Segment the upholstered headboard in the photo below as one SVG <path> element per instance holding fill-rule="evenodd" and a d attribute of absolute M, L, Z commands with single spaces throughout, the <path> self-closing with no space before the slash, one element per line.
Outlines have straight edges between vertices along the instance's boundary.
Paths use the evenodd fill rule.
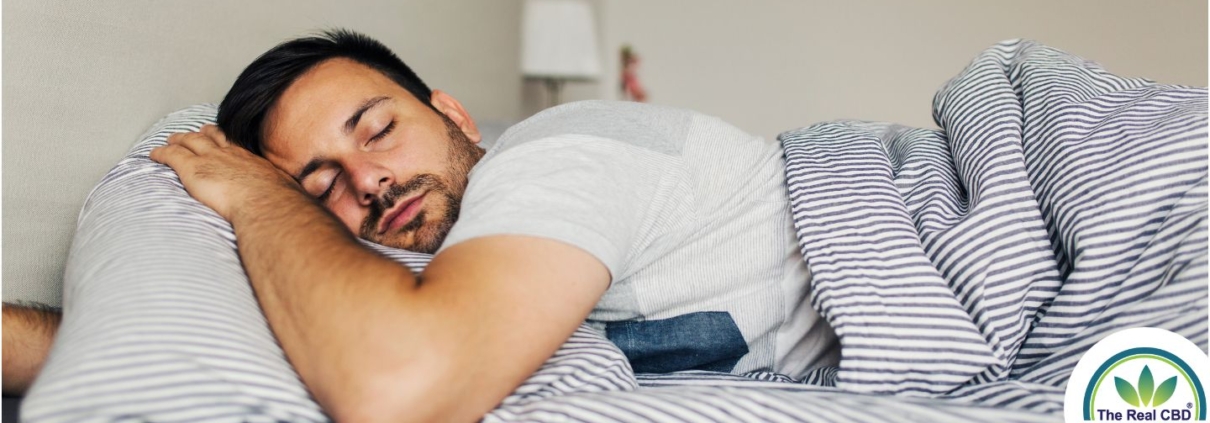
<path fill-rule="evenodd" d="M 279 42 L 325 28 L 346 27 L 366 33 L 388 44 L 434 88 L 456 87 L 452 92 L 481 121 L 510 121 L 520 117 L 522 80 L 518 72 L 520 0 L 387 0 L 336 2 L 317 0 L 217 0 L 201 3 L 175 0 L 154 1 L 88 2 L 56 0 L 12 0 L 3 3 L 3 299 L 60 303 L 62 271 L 80 207 L 89 191 L 150 125 L 169 112 L 191 104 L 219 101 L 246 63 Z"/>

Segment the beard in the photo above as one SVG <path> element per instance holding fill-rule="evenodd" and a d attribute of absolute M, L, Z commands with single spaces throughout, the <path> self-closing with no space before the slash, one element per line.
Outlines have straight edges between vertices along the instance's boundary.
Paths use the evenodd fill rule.
<path fill-rule="evenodd" d="M 360 226 L 359 236 L 366 240 L 391 247 L 429 254 L 434 254 L 441 245 L 459 216 L 461 200 L 466 188 L 469 172 L 485 152 L 472 142 L 453 121 L 443 114 L 438 112 L 445 124 L 450 148 L 447 169 L 440 175 L 428 173 L 415 176 L 403 184 L 392 184 L 382 195 L 371 202 L 368 214 Z M 391 210 L 400 199 L 407 199 L 419 193 L 426 193 L 424 199 L 430 207 L 419 211 L 414 218 L 396 230 L 378 234 L 379 225 L 384 226 L 389 222 L 381 222 L 387 210 Z M 430 222 L 430 210 L 435 214 Z"/>

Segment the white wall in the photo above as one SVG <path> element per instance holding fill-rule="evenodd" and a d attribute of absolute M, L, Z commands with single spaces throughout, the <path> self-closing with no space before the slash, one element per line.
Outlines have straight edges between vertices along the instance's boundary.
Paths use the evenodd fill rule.
<path fill-rule="evenodd" d="M 603 98 L 616 98 L 617 53 L 622 43 L 630 43 L 642 58 L 640 74 L 653 103 L 692 108 L 721 117 L 753 133 L 773 138 L 779 132 L 823 120 L 845 118 L 891 121 L 932 128 L 930 104 L 934 91 L 956 74 L 981 50 L 1003 39 L 1030 38 L 1098 62 L 1120 75 L 1147 77 L 1166 83 L 1207 86 L 1207 4 L 1206 0 L 1132 1 L 1125 0 L 1005 1 L 935 0 L 746 0 L 603 0 L 601 4 L 608 79 L 596 87 Z"/>
<path fill-rule="evenodd" d="M 299 0 L 121 1 L 9 0 L 3 4 L 3 300 L 34 300 L 58 305 L 65 258 L 79 209 L 91 187 L 116 163 L 142 132 L 166 113 L 191 104 L 219 101 L 241 70 L 257 56 L 278 43 L 323 28 L 341 26 L 364 32 L 389 45 L 433 87 L 449 89 L 479 119 L 516 119 L 520 117 L 519 34 L 520 0 L 407 0 L 349 1 Z"/>

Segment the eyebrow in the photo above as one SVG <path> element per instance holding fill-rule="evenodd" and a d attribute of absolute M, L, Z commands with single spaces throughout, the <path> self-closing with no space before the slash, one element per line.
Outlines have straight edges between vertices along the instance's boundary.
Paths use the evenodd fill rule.
<path fill-rule="evenodd" d="M 378 96 L 380 97 L 375 97 L 368 100 L 359 107 L 359 109 L 345 122 L 344 129 L 345 136 L 351 134 L 366 111 L 390 98 L 386 96 Z"/>
<path fill-rule="evenodd" d="M 343 129 L 344 135 L 350 135 L 356 127 L 365 113 L 370 109 L 391 98 L 387 96 L 379 96 L 370 99 L 363 103 L 345 123 Z M 320 168 L 327 160 L 316 158 L 308 162 L 294 179 L 299 183 L 308 176 Z"/>
<path fill-rule="evenodd" d="M 318 158 L 316 158 L 309 161 L 295 178 L 296 182 L 300 183 L 308 176 L 320 168 L 324 164 L 325 160 Z"/>

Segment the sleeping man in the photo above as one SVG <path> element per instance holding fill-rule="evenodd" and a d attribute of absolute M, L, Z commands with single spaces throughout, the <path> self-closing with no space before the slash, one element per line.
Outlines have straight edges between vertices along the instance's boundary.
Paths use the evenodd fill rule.
<path fill-rule="evenodd" d="M 798 249 L 787 198 L 781 144 L 749 135 L 718 119 L 684 110 L 621 102 L 579 102 L 547 110 L 511 128 L 487 152 L 479 147 L 480 131 L 461 103 L 445 92 L 430 89 L 385 46 L 356 33 L 337 31 L 283 43 L 259 57 L 240 75 L 221 104 L 217 126 L 174 136 L 150 157 L 175 169 L 189 193 L 231 222 L 237 237 L 240 256 L 271 328 L 313 396 L 335 420 L 474 420 L 487 412 L 535 371 L 585 319 L 621 348 L 638 372 L 667 372 L 696 369 L 742 373 L 762 369 L 799 377 L 818 367 L 838 364 L 840 347 L 831 328 L 808 304 L 811 276 Z M 12 320 L 5 312 L 5 386 L 23 386 L 8 364 L 36 370 L 44 356 L 10 351 L 10 326 L 27 344 L 54 331 L 33 320 Z M 418 275 L 362 246 L 355 237 L 393 247 L 436 254 L 425 271 Z"/>

